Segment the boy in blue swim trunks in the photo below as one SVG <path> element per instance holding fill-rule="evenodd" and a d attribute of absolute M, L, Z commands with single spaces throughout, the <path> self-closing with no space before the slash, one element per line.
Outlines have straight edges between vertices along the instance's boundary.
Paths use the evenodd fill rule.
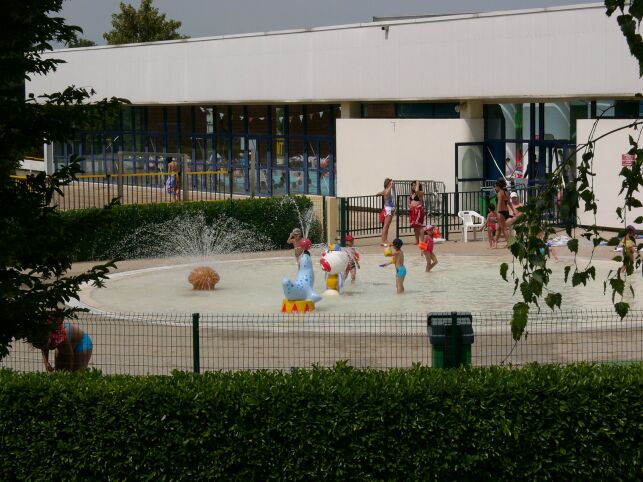
<path fill-rule="evenodd" d="M 396 238 L 392 243 L 393 249 L 393 253 L 391 257 L 391 262 L 385 263 L 379 266 L 384 267 L 394 263 L 396 270 L 396 283 L 397 293 L 400 294 L 404 292 L 404 281 L 406 274 L 406 269 L 404 265 L 404 254 L 401 248 L 403 244 L 402 239 Z"/>

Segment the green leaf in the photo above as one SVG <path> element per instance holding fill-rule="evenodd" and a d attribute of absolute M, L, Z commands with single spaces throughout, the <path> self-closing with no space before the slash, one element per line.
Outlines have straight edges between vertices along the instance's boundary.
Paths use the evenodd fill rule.
<path fill-rule="evenodd" d="M 622 319 L 628 314 L 630 306 L 628 303 L 624 302 L 619 302 L 615 304 L 614 305 L 615 310 L 621 319 Z"/>
<path fill-rule="evenodd" d="M 567 242 L 567 246 L 570 251 L 574 253 L 578 253 L 578 240 L 576 239 L 572 239 Z"/>
<path fill-rule="evenodd" d="M 525 281 L 520 284 L 521 293 L 525 302 L 529 302 L 532 301 L 533 295 L 533 291 L 531 283 Z"/>
<path fill-rule="evenodd" d="M 562 300 L 562 295 L 559 293 L 550 293 L 545 297 L 545 301 L 548 307 L 553 310 L 555 306 L 556 307 L 560 308 Z"/>
<path fill-rule="evenodd" d="M 613 237 L 608 240 L 608 246 L 618 246 L 620 243 L 620 238 L 616 237 Z"/>
<path fill-rule="evenodd" d="M 642 224 L 643 222 L 643 216 L 638 216 L 634 221 L 635 224 Z"/>
<path fill-rule="evenodd" d="M 503 262 L 500 266 L 500 274 L 504 281 L 507 281 L 508 264 Z"/>
<path fill-rule="evenodd" d="M 514 305 L 513 310 L 513 314 L 511 322 L 512 336 L 515 341 L 519 341 L 521 338 L 528 322 L 529 307 L 526 303 L 520 302 Z"/>
<path fill-rule="evenodd" d="M 565 266 L 564 271 L 564 282 L 567 283 L 568 281 L 569 274 L 571 269 L 571 266 L 567 265 L 569 266 Z"/>
<path fill-rule="evenodd" d="M 625 282 L 624 279 L 620 278 L 611 278 L 609 281 L 612 290 L 622 296 L 624 291 L 625 286 Z"/>

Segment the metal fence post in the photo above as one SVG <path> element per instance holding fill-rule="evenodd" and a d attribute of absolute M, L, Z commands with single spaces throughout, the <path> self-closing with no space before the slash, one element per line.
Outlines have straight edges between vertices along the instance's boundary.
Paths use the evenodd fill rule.
<path fill-rule="evenodd" d="M 124 194 L 124 155 L 122 151 L 118 151 L 118 163 L 117 167 L 118 171 L 117 180 L 117 190 L 118 196 L 123 202 Z"/>
<path fill-rule="evenodd" d="M 396 238 L 399 239 L 400 237 L 400 204 L 399 200 L 400 196 L 396 196 L 395 199 L 396 204 L 395 208 L 396 222 Z"/>
<path fill-rule="evenodd" d="M 340 200 L 340 241 L 341 245 L 345 245 L 345 237 L 348 230 L 348 216 L 347 212 L 348 208 L 348 200 L 343 197 Z"/>
<path fill-rule="evenodd" d="M 446 193 L 442 193 L 442 208 L 441 231 L 444 239 L 447 240 L 449 239 L 449 228 L 448 224 L 449 206 L 448 197 L 449 199 L 448 193 L 444 192 Z"/>
<path fill-rule="evenodd" d="M 189 164 L 186 156 L 183 156 L 181 161 L 182 187 L 183 192 L 182 197 L 182 201 L 190 201 L 189 195 L 190 181 L 188 171 Z"/>
<path fill-rule="evenodd" d="M 327 227 L 328 229 L 327 220 L 327 215 L 326 196 L 322 196 L 322 239 L 326 241 L 328 241 L 328 236 Z"/>
<path fill-rule="evenodd" d="M 192 316 L 192 331 L 193 353 L 193 371 L 196 373 L 200 373 L 200 351 L 199 324 L 199 320 L 200 316 L 199 313 L 194 313 Z"/>

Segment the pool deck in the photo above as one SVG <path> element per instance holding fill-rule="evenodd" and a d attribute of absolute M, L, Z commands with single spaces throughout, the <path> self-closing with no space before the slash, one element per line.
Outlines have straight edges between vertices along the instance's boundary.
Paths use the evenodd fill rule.
<path fill-rule="evenodd" d="M 450 234 L 450 240 L 435 245 L 436 256 L 445 255 L 478 256 L 498 258 L 498 263 L 512 261 L 512 256 L 504 242 L 499 243 L 499 249 L 490 249 L 487 239 L 483 240 L 480 232 L 475 240 L 471 240 L 471 234 L 468 242 L 464 243 L 461 239 L 461 233 Z M 160 259 L 140 259 L 119 261 L 116 268 L 111 272 L 120 272 L 151 267 L 185 263 L 185 259 L 177 258 L 164 258 Z M 355 249 L 364 254 L 380 254 L 383 248 L 379 244 L 379 237 L 370 237 L 355 239 Z M 243 258 L 254 258 L 292 256 L 292 249 L 290 250 L 277 250 L 254 253 L 236 253 L 228 255 L 220 255 L 224 259 L 228 257 L 236 259 Z M 579 240 L 579 258 L 588 259 L 592 254 L 592 247 L 590 242 L 580 236 L 583 230 L 577 230 L 576 235 Z M 609 260 L 619 253 L 613 252 L 614 247 L 600 246 L 594 250 L 593 258 L 599 260 Z M 573 262 L 573 254 L 565 246 L 555 248 L 561 264 Z M 79 274 L 98 262 L 84 262 L 74 264 L 69 274 Z M 403 236 L 404 245 L 403 249 L 414 249 L 414 236 Z M 606 238 L 613 236 L 613 233 L 603 233 Z M 556 234 L 562 235 L 566 233 L 563 229 Z M 615 261 L 615 267 L 619 266 Z"/>

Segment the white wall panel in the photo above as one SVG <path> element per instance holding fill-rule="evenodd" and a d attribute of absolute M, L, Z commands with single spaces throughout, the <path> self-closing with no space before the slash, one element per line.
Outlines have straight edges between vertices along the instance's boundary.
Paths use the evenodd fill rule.
<path fill-rule="evenodd" d="M 220 102 L 312 102 L 321 101 L 419 99 L 427 100 L 547 98 L 601 96 L 605 98 L 628 96 L 643 89 L 635 61 L 630 55 L 614 18 L 605 17 L 603 5 L 582 6 L 389 22 L 388 34 L 375 23 L 294 31 L 156 43 L 152 44 L 65 50 L 45 55 L 64 59 L 68 62 L 46 78 L 34 77 L 27 91 L 38 93 L 59 90 L 70 84 L 93 87 L 100 97 L 115 95 L 128 98 L 135 104 Z"/>
<path fill-rule="evenodd" d="M 596 142 L 594 154 L 593 171 L 596 175 L 594 179 L 594 190 L 597 201 L 597 207 L 596 224 L 601 227 L 620 228 L 625 227 L 617 222 L 616 208 L 623 205 L 623 197 L 618 195 L 622 180 L 618 174 L 621 170 L 622 154 L 626 154 L 630 150 L 629 139 L 630 134 L 634 139 L 640 139 L 640 130 L 626 129 L 611 134 Z M 593 139 L 620 127 L 628 125 L 632 121 L 603 119 L 599 121 Z M 587 142 L 595 121 L 591 120 L 577 120 L 577 137 L 579 145 Z M 592 212 L 584 212 L 581 200 L 580 224 L 587 225 L 594 224 Z M 643 216 L 643 207 L 627 213 L 627 224 L 633 224 L 634 219 L 638 216 Z M 643 230 L 643 224 L 638 224 L 636 229 Z M 637 197 L 642 198 L 640 192 Z"/>
<path fill-rule="evenodd" d="M 372 195 L 382 190 L 383 180 L 387 177 L 410 180 L 415 179 L 432 180 L 445 182 L 448 191 L 453 191 L 455 187 L 455 155 L 454 146 L 455 142 L 480 141 L 483 137 L 483 120 L 479 119 L 338 119 L 336 136 L 337 148 L 337 196 Z"/>

